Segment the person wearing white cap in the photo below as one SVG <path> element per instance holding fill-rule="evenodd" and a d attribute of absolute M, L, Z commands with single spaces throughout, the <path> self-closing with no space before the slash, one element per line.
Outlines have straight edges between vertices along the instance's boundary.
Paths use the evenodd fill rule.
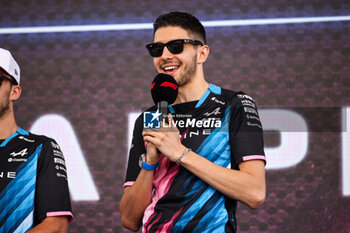
<path fill-rule="evenodd" d="M 20 69 L 10 52 L 4 49 L 0 48 L 0 210 L 0 232 L 12 233 L 13 232 L 28 232 L 32 233 L 39 232 L 67 232 L 68 228 L 68 223 L 73 219 L 64 158 L 59 146 L 54 140 L 45 136 L 35 135 L 17 126 L 14 114 L 13 102 L 19 98 L 21 94 L 20 79 Z"/>

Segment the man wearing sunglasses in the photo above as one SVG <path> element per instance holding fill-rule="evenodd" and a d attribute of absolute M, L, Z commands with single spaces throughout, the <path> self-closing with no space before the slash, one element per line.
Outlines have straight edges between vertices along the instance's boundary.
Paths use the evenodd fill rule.
<path fill-rule="evenodd" d="M 67 232 L 68 226 L 68 222 L 73 218 L 70 201 L 65 163 L 64 158 L 59 146 L 53 139 L 43 136 L 34 135 L 17 126 L 14 115 L 13 102 L 19 98 L 21 93 L 20 80 L 20 69 L 10 52 L 4 49 L 0 48 L 0 211 L 0 232 L 12 233 L 13 232 L 27 232 L 31 233 L 42 232 L 57 232 L 62 233 Z"/>
<path fill-rule="evenodd" d="M 237 225 L 235 213 L 238 201 L 242 202 L 254 209 L 261 205 L 265 199 L 266 192 L 265 171 L 265 158 L 263 146 L 262 128 L 255 103 L 251 97 L 242 92 L 230 91 L 208 83 L 204 78 L 203 65 L 209 54 L 209 48 L 206 44 L 205 30 L 200 22 L 192 15 L 180 12 L 172 12 L 158 17 L 154 24 L 154 42 L 146 46 L 158 73 L 165 73 L 174 77 L 178 84 L 178 96 L 174 104 L 168 107 L 173 116 L 169 116 L 169 122 L 162 125 L 161 129 L 144 129 L 142 115 L 136 120 L 126 176 L 124 194 L 120 203 L 123 226 L 136 232 L 142 224 L 142 232 L 236 232 Z M 184 120 L 185 124 L 174 126 L 178 115 L 190 118 Z M 212 122 L 216 124 L 203 129 L 204 122 Z"/>

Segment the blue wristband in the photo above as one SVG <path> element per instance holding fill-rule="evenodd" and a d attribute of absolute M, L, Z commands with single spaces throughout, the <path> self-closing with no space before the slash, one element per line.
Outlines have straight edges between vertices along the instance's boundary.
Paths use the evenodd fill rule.
<path fill-rule="evenodd" d="M 190 150 L 191 152 L 191 148 L 188 149 L 177 159 L 176 164 L 179 164 L 177 165 L 181 164 L 181 160 Z"/>
<path fill-rule="evenodd" d="M 159 162 L 157 164 L 153 165 L 149 164 L 145 162 L 143 162 L 141 166 L 141 168 L 148 170 L 156 170 L 158 168 Z"/>

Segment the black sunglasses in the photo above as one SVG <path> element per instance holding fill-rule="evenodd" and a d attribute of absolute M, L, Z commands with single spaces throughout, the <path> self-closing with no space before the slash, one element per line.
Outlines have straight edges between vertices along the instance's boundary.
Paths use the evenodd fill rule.
<path fill-rule="evenodd" d="M 186 39 L 176 39 L 178 40 L 174 40 L 167 42 L 169 43 L 155 43 L 147 44 L 146 47 L 147 48 L 150 55 L 150 56 L 155 57 L 157 57 L 161 56 L 163 52 L 164 46 L 166 46 L 169 51 L 173 54 L 178 54 L 182 52 L 184 47 L 184 43 L 188 43 L 194 45 L 199 45 L 203 46 L 203 44 L 202 42 L 198 40 Z"/>
<path fill-rule="evenodd" d="M 1 86 L 3 81 L 6 80 L 7 80 L 14 85 L 17 85 L 17 83 L 11 79 L 3 75 L 4 76 L 0 76 L 0 86 Z"/>

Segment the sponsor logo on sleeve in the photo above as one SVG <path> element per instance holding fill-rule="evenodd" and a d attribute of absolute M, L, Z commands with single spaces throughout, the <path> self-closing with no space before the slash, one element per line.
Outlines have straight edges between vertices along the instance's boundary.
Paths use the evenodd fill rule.
<path fill-rule="evenodd" d="M 64 179 L 68 180 L 66 175 L 65 174 L 57 173 L 56 172 L 56 176 L 60 178 L 61 177 L 66 178 Z"/>
<path fill-rule="evenodd" d="M 253 98 L 248 95 L 244 94 L 238 94 L 237 96 L 241 99 L 248 99 L 252 101 L 254 101 Z"/>
<path fill-rule="evenodd" d="M 258 112 L 253 108 L 248 107 L 244 107 L 244 111 L 247 113 L 251 113 L 257 115 L 258 117 Z"/>
<path fill-rule="evenodd" d="M 66 166 L 65 161 L 63 159 L 57 158 L 55 156 L 54 161 L 54 163 L 59 164 L 63 164 L 61 165 Z"/>
<path fill-rule="evenodd" d="M 54 148 L 53 152 L 54 156 L 60 157 L 64 159 L 63 153 L 59 150 L 55 150 Z"/>
<path fill-rule="evenodd" d="M 252 119 L 256 120 L 260 122 L 260 121 L 259 117 L 252 115 L 248 115 L 247 113 L 246 118 L 248 119 Z"/>
<path fill-rule="evenodd" d="M 255 126 L 261 128 L 263 127 L 259 124 L 255 123 L 247 122 L 247 125 L 250 126 Z"/>
<path fill-rule="evenodd" d="M 59 145 L 58 144 L 51 141 L 51 146 L 55 149 L 61 150 Z"/>
<path fill-rule="evenodd" d="M 67 173 L 66 168 L 64 166 L 57 165 L 55 166 L 56 170 L 59 170 L 57 171 L 61 170 Z"/>
<path fill-rule="evenodd" d="M 256 106 L 254 102 L 250 100 L 242 100 L 241 99 L 242 105 L 247 106 L 254 108 L 256 108 Z"/>

